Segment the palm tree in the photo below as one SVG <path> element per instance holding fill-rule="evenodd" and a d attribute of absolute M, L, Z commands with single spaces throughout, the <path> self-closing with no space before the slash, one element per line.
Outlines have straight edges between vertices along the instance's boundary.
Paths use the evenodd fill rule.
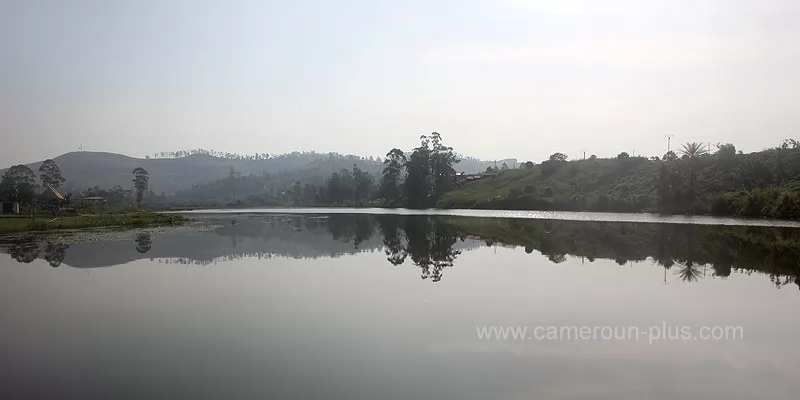
<path fill-rule="evenodd" d="M 689 157 L 690 159 L 694 159 L 706 154 L 708 154 L 707 148 L 703 147 L 702 143 L 694 142 L 688 142 L 683 144 L 681 149 L 678 151 L 682 154 Z"/>
<path fill-rule="evenodd" d="M 693 207 L 695 198 L 695 192 L 696 174 L 695 172 L 696 166 L 695 160 L 703 155 L 708 154 L 707 148 L 704 148 L 702 144 L 697 142 L 686 142 L 679 151 L 679 152 L 689 159 L 690 171 L 690 197 Z"/>

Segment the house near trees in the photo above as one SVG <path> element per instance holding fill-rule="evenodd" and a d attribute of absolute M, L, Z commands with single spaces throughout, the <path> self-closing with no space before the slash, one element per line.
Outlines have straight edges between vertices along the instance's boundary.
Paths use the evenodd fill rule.
<path fill-rule="evenodd" d="M 52 186 L 47 185 L 44 191 L 40 194 L 39 199 L 41 204 L 43 208 L 47 208 L 56 211 L 60 211 L 66 200 L 65 196 Z"/>
<path fill-rule="evenodd" d="M 5 214 L 20 214 L 20 207 L 19 202 L 2 199 L 0 202 L 0 213 Z"/>

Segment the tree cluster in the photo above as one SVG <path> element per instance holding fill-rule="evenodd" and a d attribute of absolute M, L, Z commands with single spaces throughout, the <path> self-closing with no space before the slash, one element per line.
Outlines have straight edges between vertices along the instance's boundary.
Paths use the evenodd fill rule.
<path fill-rule="evenodd" d="M 410 208 L 427 208 L 435 206 L 443 194 L 456 186 L 456 172 L 454 166 L 459 160 L 451 147 L 445 146 L 439 133 L 434 132 L 428 136 L 423 135 L 420 139 L 420 146 L 414 149 L 407 157 L 402 150 L 395 148 L 388 152 L 384 163 L 383 174 L 378 192 L 384 205 L 397 206 L 403 205 Z"/>

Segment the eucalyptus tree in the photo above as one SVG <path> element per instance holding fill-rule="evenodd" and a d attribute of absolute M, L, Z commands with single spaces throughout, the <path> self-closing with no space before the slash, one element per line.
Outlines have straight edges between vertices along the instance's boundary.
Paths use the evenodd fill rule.
<path fill-rule="evenodd" d="M 0 179 L 0 196 L 4 197 L 8 200 L 22 204 L 30 204 L 35 200 L 37 187 L 35 174 L 30 168 L 24 165 L 14 165 L 5 172 Z"/>
<path fill-rule="evenodd" d="M 404 197 L 403 194 L 403 183 L 405 167 L 407 160 L 403 151 L 397 148 L 394 148 L 386 154 L 386 158 L 383 162 L 384 166 L 378 194 L 385 204 L 391 206 L 398 206 L 403 204 Z"/>
<path fill-rule="evenodd" d="M 132 172 L 134 176 L 133 182 L 136 193 L 136 201 L 138 206 L 142 206 L 141 205 L 144 195 L 147 190 L 149 185 L 150 177 L 147 171 L 141 167 L 137 167 Z"/>
<path fill-rule="evenodd" d="M 66 180 L 63 176 L 61 170 L 54 160 L 50 159 L 46 159 L 39 168 L 39 177 L 43 187 L 50 186 L 57 189 L 63 185 Z"/>

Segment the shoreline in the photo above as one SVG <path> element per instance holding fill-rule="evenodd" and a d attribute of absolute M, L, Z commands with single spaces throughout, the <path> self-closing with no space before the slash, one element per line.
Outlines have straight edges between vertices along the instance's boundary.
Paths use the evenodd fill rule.
<path fill-rule="evenodd" d="M 757 226 L 795 228 L 800 228 L 800 221 L 761 218 L 727 217 L 704 215 L 641 213 L 600 212 L 584 211 L 551 211 L 517 210 L 455 209 L 418 209 L 369 207 L 359 208 L 337 207 L 272 207 L 268 208 L 230 208 L 196 209 L 180 211 L 163 211 L 163 213 L 181 215 L 213 215 L 217 216 L 232 215 L 287 214 L 356 214 L 379 215 L 412 215 L 453 216 L 497 218 L 568 220 L 592 222 L 623 222 L 712 225 L 739 226 Z"/>
<path fill-rule="evenodd" d="M 160 226 L 181 225 L 189 219 L 181 215 L 169 215 L 161 213 L 148 213 L 108 214 L 96 214 L 73 216 L 66 216 L 53 218 L 49 217 L 13 216 L 6 216 L 0 217 L 0 235 L 29 234 L 46 234 L 56 232 L 80 230 L 88 230 L 102 228 L 142 228 Z"/>

